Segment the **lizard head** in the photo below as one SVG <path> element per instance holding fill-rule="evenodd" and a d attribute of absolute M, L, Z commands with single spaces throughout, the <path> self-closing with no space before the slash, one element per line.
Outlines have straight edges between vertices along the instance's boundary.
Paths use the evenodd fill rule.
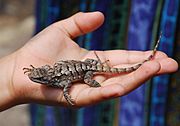
<path fill-rule="evenodd" d="M 48 85 L 52 77 L 53 71 L 53 69 L 48 65 L 43 66 L 38 68 L 36 68 L 32 65 L 30 65 L 30 68 L 23 68 L 24 72 L 24 74 L 28 73 L 27 74 L 30 80 L 34 82 Z"/>

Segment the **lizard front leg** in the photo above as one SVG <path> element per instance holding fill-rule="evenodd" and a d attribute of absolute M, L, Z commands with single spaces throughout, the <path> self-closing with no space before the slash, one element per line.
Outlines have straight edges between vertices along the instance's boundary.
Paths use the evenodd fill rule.
<path fill-rule="evenodd" d="M 101 85 L 96 81 L 92 79 L 93 77 L 93 72 L 92 71 L 88 71 L 88 73 L 87 71 L 84 77 L 84 82 L 90 86 L 91 87 L 100 87 Z"/>
<path fill-rule="evenodd" d="M 72 84 L 70 80 L 63 80 L 65 81 L 61 81 L 59 84 L 59 87 L 63 87 L 63 94 L 65 98 L 70 105 L 75 105 L 74 101 L 71 97 L 69 93 L 69 90 Z"/>

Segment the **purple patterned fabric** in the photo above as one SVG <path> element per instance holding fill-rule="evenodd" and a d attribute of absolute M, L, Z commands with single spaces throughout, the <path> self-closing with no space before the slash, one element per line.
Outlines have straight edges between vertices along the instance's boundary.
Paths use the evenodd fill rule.
<path fill-rule="evenodd" d="M 157 1 L 155 0 L 133 0 L 131 4 L 131 9 L 130 22 L 128 32 L 128 49 L 131 50 L 145 50 L 149 49 L 150 45 L 150 40 L 155 12 L 157 5 Z M 145 121 L 145 107 L 144 109 L 145 104 L 145 100 L 146 96 L 145 91 L 145 85 L 143 85 L 131 93 L 127 95 L 122 97 L 120 103 L 119 126 L 144 126 L 145 124 L 144 119 Z"/>
<path fill-rule="evenodd" d="M 160 75 L 162 76 L 155 77 L 152 84 L 152 93 L 151 98 L 152 96 L 151 103 L 150 124 L 150 126 L 164 126 L 166 122 L 165 117 L 166 119 L 165 113 L 166 115 L 167 104 L 166 106 L 167 101 L 168 87 L 169 87 L 170 79 L 170 75 Z M 173 55 L 175 30 L 176 30 L 177 17 L 179 10 L 180 1 L 178 0 L 165 0 L 162 16 L 161 23 L 160 31 L 161 30 L 163 34 L 160 44 L 159 49 L 160 50 L 164 52 L 169 56 L 171 56 Z"/>

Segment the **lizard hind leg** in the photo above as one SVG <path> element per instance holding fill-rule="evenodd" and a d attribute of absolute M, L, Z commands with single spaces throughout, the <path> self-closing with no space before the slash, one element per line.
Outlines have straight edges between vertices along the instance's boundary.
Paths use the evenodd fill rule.
<path fill-rule="evenodd" d="M 101 87 L 101 86 L 97 81 L 92 79 L 93 77 L 93 72 L 92 71 L 88 71 L 88 73 L 87 71 L 84 77 L 84 82 L 90 86 L 91 87 Z"/>
<path fill-rule="evenodd" d="M 110 64 L 110 60 L 106 60 L 103 62 L 102 62 L 96 52 L 97 51 L 94 51 L 95 57 L 96 55 L 97 60 L 99 63 L 99 64 L 103 66 L 105 63 L 108 67 L 112 66 L 108 64 Z"/>

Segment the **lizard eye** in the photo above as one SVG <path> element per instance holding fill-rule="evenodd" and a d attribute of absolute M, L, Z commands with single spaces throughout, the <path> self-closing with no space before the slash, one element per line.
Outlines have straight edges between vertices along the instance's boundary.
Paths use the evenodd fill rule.
<path fill-rule="evenodd" d="M 48 65 L 46 65 L 41 68 L 45 71 L 43 72 L 46 72 L 47 75 L 52 74 L 53 74 L 53 68 Z"/>
<path fill-rule="evenodd" d="M 48 65 L 42 66 L 42 68 L 46 70 L 48 70 L 52 68 Z"/>

